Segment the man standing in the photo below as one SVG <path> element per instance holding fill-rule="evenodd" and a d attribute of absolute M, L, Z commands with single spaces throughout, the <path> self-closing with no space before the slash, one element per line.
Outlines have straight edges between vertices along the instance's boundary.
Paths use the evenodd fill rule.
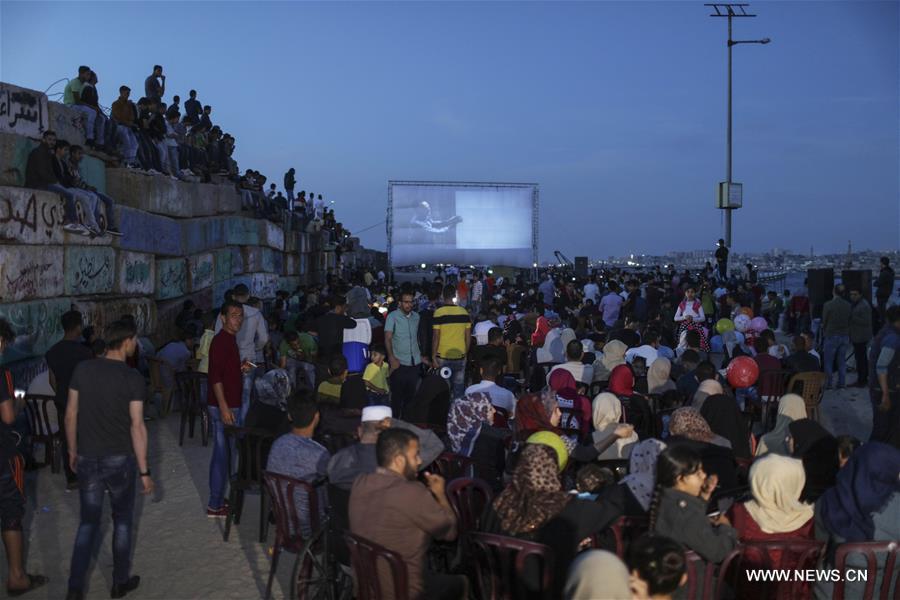
<path fill-rule="evenodd" d="M 316 331 L 318 335 L 319 353 L 319 359 L 325 362 L 331 359 L 334 355 L 341 354 L 344 338 L 344 330 L 357 328 L 356 320 L 345 314 L 347 302 L 345 296 L 335 296 L 333 300 L 333 309 L 319 318 L 316 322 Z"/>
<path fill-rule="evenodd" d="M 471 296 L 471 311 L 472 315 L 478 315 L 481 311 L 481 307 L 484 294 L 484 285 L 481 272 L 476 271 L 474 274 L 474 281 L 472 285 Z"/>
<path fill-rule="evenodd" d="M 838 389 L 844 388 L 846 372 L 846 355 L 850 340 L 850 327 L 852 308 L 849 302 L 842 297 L 843 286 L 835 286 L 833 293 L 833 298 L 824 304 L 822 316 L 822 325 L 824 337 L 824 368 L 827 379 L 827 390 L 832 388 L 832 375 L 836 358 L 838 362 Z"/>
<path fill-rule="evenodd" d="M 256 369 L 253 364 L 260 365 L 264 362 L 263 349 L 269 340 L 268 330 L 262 313 L 256 308 L 247 304 L 250 298 L 249 288 L 244 284 L 239 284 L 234 288 L 232 296 L 234 300 L 242 305 L 242 321 L 236 336 L 236 340 L 239 350 L 241 362 L 249 366 L 244 372 L 242 383 L 242 394 L 240 408 L 240 419 L 242 423 L 249 409 L 251 392 L 255 378 Z M 216 325 L 216 334 L 224 328 L 224 319 L 220 319 Z"/>
<path fill-rule="evenodd" d="M 727 266 L 729 250 L 725 243 L 724 239 L 718 239 L 717 248 L 715 252 L 715 258 L 717 263 L 718 277 L 719 280 L 728 280 L 728 271 Z"/>
<path fill-rule="evenodd" d="M 583 287 L 583 292 L 585 300 L 589 299 L 596 305 L 598 299 L 599 293 L 599 287 L 596 282 L 593 275 L 588 282 Z"/>
<path fill-rule="evenodd" d="M 209 471 L 210 495 L 207 511 L 207 517 L 226 517 L 229 512 L 224 502 L 228 476 L 227 451 L 224 429 L 226 425 L 241 425 L 246 412 L 242 410 L 242 379 L 252 368 L 248 361 L 242 361 L 237 339 L 244 321 L 244 311 L 250 308 L 234 301 L 226 301 L 221 308 L 219 320 L 220 330 L 210 343 L 207 392 L 207 401 L 213 438 L 213 450 Z"/>
<path fill-rule="evenodd" d="M 873 336 L 872 313 L 872 308 L 859 289 L 851 289 L 850 294 L 852 309 L 850 327 L 850 340 L 853 345 L 857 375 L 856 387 L 868 387 L 868 368 L 867 345 Z"/>
<path fill-rule="evenodd" d="M 879 318 L 884 319 L 885 314 L 888 301 L 893 293 L 895 277 L 895 273 L 893 269 L 890 265 L 890 259 L 885 256 L 880 259 L 881 266 L 878 277 L 876 281 L 876 296 Z"/>
<path fill-rule="evenodd" d="M 189 99 L 184 104 L 186 116 L 190 122 L 196 124 L 199 120 L 202 110 L 202 104 L 196 99 L 197 95 L 196 90 L 189 90 Z"/>
<path fill-rule="evenodd" d="M 151 75 L 146 78 L 145 83 L 145 96 L 150 102 L 159 103 L 165 94 L 165 82 L 166 78 L 163 74 L 163 67 L 159 65 L 155 65 Z"/>
<path fill-rule="evenodd" d="M 284 175 L 284 187 L 291 210 L 293 210 L 294 190 L 296 182 L 295 177 L 295 170 L 292 166 Z"/>
<path fill-rule="evenodd" d="M 77 477 L 69 465 L 67 437 L 65 426 L 65 419 L 70 381 L 77 365 L 83 361 L 93 359 L 94 355 L 86 345 L 81 342 L 83 322 L 81 313 L 73 310 L 62 314 L 61 321 L 64 334 L 63 339 L 58 342 L 46 353 L 45 358 L 49 369 L 50 383 L 55 392 L 55 399 L 54 403 L 57 409 L 59 428 L 62 438 L 62 456 L 68 490 L 78 489 Z"/>
<path fill-rule="evenodd" d="M 396 414 L 401 414 L 405 405 L 413 399 L 420 379 L 420 365 L 427 360 L 420 350 L 418 335 L 420 315 L 413 311 L 414 295 L 411 291 L 404 290 L 400 295 L 398 308 L 387 315 L 384 326 L 385 343 L 391 375 L 390 380 L 393 409 Z"/>
<path fill-rule="evenodd" d="M 544 305 L 548 306 L 552 308 L 554 303 L 555 291 L 555 285 L 551 273 L 548 272 L 545 276 L 545 280 L 540 284 L 538 290 L 542 297 Z"/>
<path fill-rule="evenodd" d="M 873 407 L 873 427 L 870 440 L 888 443 L 900 448 L 900 306 L 893 305 L 887 310 L 884 317 L 885 323 L 872 342 L 870 353 L 870 397 Z"/>
<path fill-rule="evenodd" d="M 41 575 L 28 574 L 25 570 L 24 562 L 25 554 L 22 521 L 25 515 L 24 478 L 24 460 L 18 450 L 19 436 L 13 431 L 12 426 L 15 420 L 15 400 L 12 375 L 6 368 L 0 368 L 0 499 L 0 530 L 6 554 L 8 567 L 7 592 L 9 596 L 18 596 L 45 585 L 49 579 Z M 13 329 L 5 319 L 0 318 L 0 357 L 15 337 Z"/>
<path fill-rule="evenodd" d="M 602 318 L 606 326 L 611 329 L 619 318 L 620 313 L 624 300 L 619 293 L 619 285 L 612 280 L 609 284 L 609 292 L 601 299 L 599 308 L 602 314 Z"/>
<path fill-rule="evenodd" d="M 451 372 L 450 382 L 451 386 L 452 400 L 463 396 L 465 388 L 465 365 L 471 341 L 471 323 L 469 315 L 465 308 L 458 306 L 454 303 L 455 285 L 446 285 L 443 290 L 444 304 L 435 311 L 433 322 L 432 363 L 435 367 L 448 367 Z"/>
<path fill-rule="evenodd" d="M 353 484 L 349 503 L 350 531 L 398 553 L 407 565 L 409 598 L 458 599 L 466 597 L 465 577 L 426 571 L 426 555 L 431 538 L 447 541 L 455 540 L 457 533 L 456 517 L 445 494 L 445 481 L 441 476 L 424 472 L 427 488 L 416 481 L 422 460 L 419 453 L 419 441 L 415 434 L 403 429 L 392 428 L 381 432 L 377 439 L 375 451 L 378 467 L 374 473 L 360 475 Z M 381 597 L 390 598 L 396 596 L 390 578 L 384 573 L 379 578 L 382 583 Z M 379 565 L 380 572 L 385 566 Z"/>
<path fill-rule="evenodd" d="M 110 498 L 113 520 L 113 580 L 111 598 L 121 598 L 138 587 L 141 578 L 131 574 L 132 531 L 136 484 L 135 471 L 139 472 L 144 495 L 151 493 L 154 486 L 147 460 L 148 441 L 143 416 L 146 387 L 143 376 L 126 365 L 126 358 L 133 355 L 138 345 L 137 331 L 131 323 L 121 320 L 111 324 L 105 333 L 106 351 L 104 357 L 82 362 L 75 369 L 70 383 L 66 420 L 70 468 L 78 474 L 80 488 L 81 520 L 76 536 L 71 563 L 67 600 L 81 600 L 84 596 L 84 587 L 96 536 L 100 533 L 100 521 L 105 492 Z"/>

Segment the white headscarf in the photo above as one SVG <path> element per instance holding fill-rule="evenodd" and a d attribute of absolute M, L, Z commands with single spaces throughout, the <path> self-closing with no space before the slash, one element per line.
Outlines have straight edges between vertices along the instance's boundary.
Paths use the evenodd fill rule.
<path fill-rule="evenodd" d="M 628 486 L 635 498 L 645 511 L 649 511 L 655 487 L 657 458 L 666 447 L 665 443 L 659 440 L 651 438 L 640 442 L 632 448 L 629 464 L 629 474 L 622 479 L 620 483 Z"/>
<path fill-rule="evenodd" d="M 615 554 L 602 550 L 590 550 L 580 554 L 572 564 L 569 570 L 564 589 L 564 599 L 569 600 L 594 600 L 600 598 L 607 600 L 631 600 L 630 580 L 628 568 Z"/>
<path fill-rule="evenodd" d="M 769 454 L 753 462 L 750 471 L 750 487 L 754 498 L 743 505 L 764 533 L 785 533 L 797 530 L 813 517 L 814 511 L 812 506 L 800 501 L 800 496 L 806 481 L 802 460 L 773 454 Z"/>
<path fill-rule="evenodd" d="M 675 389 L 674 381 L 673 383 L 670 378 L 671 368 L 671 363 L 668 358 L 658 357 L 649 367 L 647 375 L 648 391 L 652 394 L 659 394 L 663 393 L 669 389 Z"/>
<path fill-rule="evenodd" d="M 602 392 L 595 397 L 592 404 L 592 416 L 594 428 L 593 438 L 595 442 L 606 438 L 611 435 L 620 423 L 623 411 L 621 402 L 616 395 L 608 392 Z M 615 444 L 606 449 L 598 458 L 603 460 L 627 458 L 631 450 L 631 446 L 639 440 L 635 432 L 630 437 L 616 440 Z"/>
<path fill-rule="evenodd" d="M 695 392 L 691 406 L 699 411 L 707 397 L 712 395 L 723 394 L 724 392 L 722 387 L 716 379 L 707 379 L 700 383 L 696 392 Z"/>

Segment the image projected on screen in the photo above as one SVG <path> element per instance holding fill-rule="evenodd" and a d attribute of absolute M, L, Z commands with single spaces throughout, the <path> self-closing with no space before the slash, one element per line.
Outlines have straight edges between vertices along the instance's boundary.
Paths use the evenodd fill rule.
<path fill-rule="evenodd" d="M 529 268 L 533 259 L 533 216 L 536 200 L 536 186 L 532 184 L 440 184 L 409 182 L 391 182 L 391 227 L 390 231 L 391 261 L 394 266 L 415 265 L 422 263 L 443 263 L 516 266 Z"/>

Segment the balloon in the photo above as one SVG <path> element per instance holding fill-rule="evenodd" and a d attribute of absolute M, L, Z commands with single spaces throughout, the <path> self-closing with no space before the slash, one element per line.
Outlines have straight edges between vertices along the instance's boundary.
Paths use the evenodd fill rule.
<path fill-rule="evenodd" d="M 753 318 L 752 318 L 750 326 L 753 331 L 760 333 L 768 328 L 768 322 L 764 317 L 758 316 Z"/>
<path fill-rule="evenodd" d="M 746 388 L 755 384 L 759 375 L 759 368 L 756 362 L 751 358 L 747 356 L 741 356 L 732 360 L 727 367 L 727 379 L 730 385 L 734 388 Z"/>
<path fill-rule="evenodd" d="M 740 313 L 745 315 L 752 319 L 754 315 L 752 308 L 745 306 L 740 309 Z"/>
<path fill-rule="evenodd" d="M 734 320 L 734 328 L 739 332 L 743 332 L 747 331 L 750 327 L 751 322 L 751 318 L 743 313 L 736 316 Z"/>
<path fill-rule="evenodd" d="M 716 324 L 716 328 L 717 332 L 721 334 L 730 331 L 734 330 L 735 326 L 731 320 L 727 318 L 721 318 Z"/>
<path fill-rule="evenodd" d="M 712 337 L 709 341 L 710 347 L 710 351 L 714 353 L 720 353 L 724 351 L 724 347 L 723 340 L 721 335 L 717 335 Z"/>

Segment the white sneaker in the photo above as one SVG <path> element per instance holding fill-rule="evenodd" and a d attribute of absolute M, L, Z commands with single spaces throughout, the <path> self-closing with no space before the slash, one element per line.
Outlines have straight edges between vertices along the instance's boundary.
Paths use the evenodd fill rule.
<path fill-rule="evenodd" d="M 147 170 L 147 173 L 151 175 L 155 175 L 160 174 L 160 172 L 155 170 L 155 169 L 152 168 Z"/>
<path fill-rule="evenodd" d="M 88 229 L 83 225 L 79 223 L 68 223 L 63 226 L 64 231 L 71 233 L 82 235 L 88 235 L 89 233 Z"/>

